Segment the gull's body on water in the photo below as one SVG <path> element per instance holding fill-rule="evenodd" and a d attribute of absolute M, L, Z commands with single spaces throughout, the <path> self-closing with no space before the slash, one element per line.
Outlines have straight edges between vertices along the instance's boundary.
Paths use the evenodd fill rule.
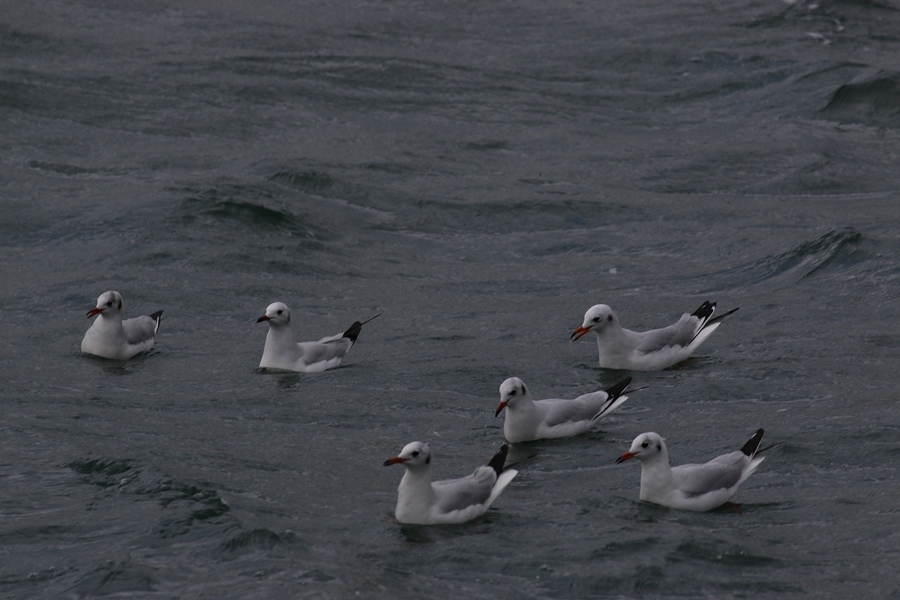
<path fill-rule="evenodd" d="M 462 523 L 473 519 L 485 513 L 518 472 L 514 469 L 503 469 L 509 447 L 504 444 L 488 464 L 477 468 L 472 474 L 462 478 L 431 482 L 431 451 L 427 444 L 420 442 L 411 442 L 404 447 L 400 454 L 385 461 L 384 466 L 402 464 L 406 470 L 398 488 L 398 500 L 394 514 L 399 522 L 410 524 L 445 524 Z"/>
<path fill-rule="evenodd" d="M 372 318 L 364 322 L 356 321 L 344 332 L 315 341 L 305 342 L 296 342 L 290 310 L 283 302 L 275 302 L 268 306 L 264 315 L 258 318 L 257 322 L 267 322 L 269 327 L 259 368 L 299 372 L 320 372 L 339 366 L 356 341 L 362 326 L 378 316 Z"/>
<path fill-rule="evenodd" d="M 688 464 L 670 467 L 668 452 L 663 438 L 655 432 L 643 433 L 634 440 L 629 451 L 622 454 L 615 462 L 620 463 L 633 458 L 640 460 L 642 465 L 640 491 L 641 500 L 677 509 L 707 511 L 726 503 L 735 494 L 739 487 L 756 469 L 764 459 L 760 453 L 772 447 L 759 450 L 764 430 L 759 428 L 752 438 L 745 443 L 741 450 L 722 455 L 702 464 Z"/>
<path fill-rule="evenodd" d="M 599 365 L 603 368 L 644 371 L 663 370 L 689 358 L 719 326 L 723 318 L 735 312 L 737 308 L 713 319 L 716 303 L 704 302 L 693 314 L 685 314 L 675 323 L 667 327 L 643 332 L 637 332 L 623 328 L 616 313 L 608 306 L 603 304 L 594 305 L 585 314 L 583 324 L 572 333 L 573 342 L 592 331 L 596 336 L 599 354 Z"/>
<path fill-rule="evenodd" d="M 85 334 L 81 346 L 81 352 L 110 359 L 121 360 L 130 358 L 139 353 L 151 350 L 159 327 L 163 310 L 149 315 L 123 320 L 124 303 L 121 294 L 116 291 L 107 291 L 100 295 L 94 308 L 88 311 L 87 318 L 97 317 Z"/>
<path fill-rule="evenodd" d="M 495 413 L 496 417 L 505 409 L 504 433 L 506 440 L 512 443 L 531 441 L 540 439 L 568 437 L 586 432 L 600 419 L 613 412 L 629 398 L 623 394 L 631 381 L 630 376 L 607 389 L 585 394 L 573 399 L 550 399 L 534 400 L 524 382 L 515 376 L 505 380 L 500 387 L 500 402 Z"/>

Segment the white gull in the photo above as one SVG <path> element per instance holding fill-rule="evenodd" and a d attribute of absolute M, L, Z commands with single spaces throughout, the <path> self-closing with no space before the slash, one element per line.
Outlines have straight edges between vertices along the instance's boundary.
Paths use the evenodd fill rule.
<path fill-rule="evenodd" d="M 506 440 L 512 443 L 531 441 L 540 439 L 568 437 L 586 432 L 601 418 L 610 414 L 629 398 L 623 394 L 631 381 L 631 376 L 626 378 L 607 389 L 585 394 L 573 399 L 553 399 L 533 400 L 524 382 L 515 376 L 505 380 L 500 387 L 500 402 L 496 409 L 495 416 L 505 409 L 504 433 Z"/>
<path fill-rule="evenodd" d="M 421 442 L 411 442 L 404 447 L 400 454 L 384 462 L 384 466 L 402 464 L 406 469 L 398 489 L 398 499 L 394 516 L 403 524 L 445 524 L 464 523 L 485 513 L 518 472 L 514 469 L 503 469 L 509 447 L 504 444 L 487 465 L 479 467 L 470 475 L 462 478 L 432 482 L 431 473 L 432 454 L 428 445 Z"/>
<path fill-rule="evenodd" d="M 365 322 L 356 321 L 344 332 L 312 342 L 296 342 L 290 310 L 283 302 L 275 302 L 268 306 L 264 315 L 258 318 L 257 322 L 268 322 L 269 328 L 259 368 L 263 368 L 299 372 L 321 372 L 338 366 L 356 341 L 362 326 L 378 316 L 373 317 Z"/>
<path fill-rule="evenodd" d="M 87 312 L 87 318 L 98 317 L 86 332 L 82 341 L 81 349 L 84 353 L 111 359 L 123 360 L 152 349 L 163 311 L 159 311 L 147 316 L 141 316 L 124 320 L 122 315 L 124 306 L 121 294 L 116 291 L 107 291 L 99 296 L 96 306 Z"/>
<path fill-rule="evenodd" d="M 689 358 L 719 326 L 724 318 L 739 309 L 736 308 L 713 319 L 716 303 L 706 301 L 692 314 L 685 313 L 675 324 L 660 329 L 638 332 L 623 328 L 617 316 L 608 305 L 600 304 L 592 306 L 585 314 L 583 323 L 570 336 L 574 342 L 592 330 L 596 335 L 599 353 L 599 365 L 603 368 L 644 371 L 663 370 Z"/>
<path fill-rule="evenodd" d="M 760 453 L 775 446 L 759 449 L 764 430 L 759 428 L 751 439 L 738 451 L 719 456 L 704 464 L 688 464 L 671 467 L 665 442 L 659 434 L 652 432 L 640 434 L 633 442 L 629 451 L 624 453 L 616 460 L 617 464 L 635 457 L 642 462 L 640 494 L 641 500 L 673 508 L 697 511 L 708 511 L 725 503 L 735 494 L 739 487 L 756 469 L 764 459 Z"/>

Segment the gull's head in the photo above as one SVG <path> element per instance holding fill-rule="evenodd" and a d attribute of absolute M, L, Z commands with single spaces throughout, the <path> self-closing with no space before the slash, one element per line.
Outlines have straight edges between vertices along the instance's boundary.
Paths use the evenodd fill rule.
<path fill-rule="evenodd" d="M 496 409 L 495 416 L 499 416 L 500 412 L 508 406 L 515 406 L 518 400 L 527 396 L 528 392 L 526 387 L 523 381 L 517 377 L 512 377 L 505 380 L 501 385 L 499 389 L 500 393 L 500 402 Z"/>
<path fill-rule="evenodd" d="M 266 310 L 265 314 L 258 318 L 257 322 L 267 321 L 271 327 L 276 327 L 285 325 L 290 322 L 291 314 L 289 308 L 283 302 L 276 302 L 269 305 Z"/>
<path fill-rule="evenodd" d="M 388 466 L 396 464 L 402 464 L 409 469 L 415 469 L 425 467 L 431 464 L 431 452 L 429 446 L 422 442 L 417 442 L 408 443 L 397 456 L 390 458 L 383 463 L 383 466 Z"/>
<path fill-rule="evenodd" d="M 574 330 L 571 336 L 572 341 L 576 341 L 589 332 L 594 331 L 599 336 L 607 326 L 616 322 L 616 317 L 611 308 L 604 304 L 598 304 L 593 306 L 585 312 L 583 324 Z"/>
<path fill-rule="evenodd" d="M 88 311 L 87 316 L 89 318 L 98 315 L 105 317 L 110 317 L 120 313 L 124 307 L 122 296 L 116 291 L 107 291 L 100 295 L 98 299 L 95 307 Z"/>
<path fill-rule="evenodd" d="M 616 461 L 617 464 L 628 460 L 634 458 L 645 461 L 664 454 L 666 451 L 664 440 L 660 435 L 654 432 L 648 432 L 640 435 L 634 440 L 629 451 L 622 454 Z"/>

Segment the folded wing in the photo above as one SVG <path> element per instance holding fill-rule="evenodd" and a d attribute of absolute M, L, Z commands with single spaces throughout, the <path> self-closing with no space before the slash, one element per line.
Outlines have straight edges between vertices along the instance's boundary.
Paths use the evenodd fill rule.
<path fill-rule="evenodd" d="M 161 317 L 163 310 L 148 316 L 141 316 L 123 321 L 123 327 L 126 339 L 128 343 L 133 345 L 143 343 L 153 339 L 159 327 Z"/>

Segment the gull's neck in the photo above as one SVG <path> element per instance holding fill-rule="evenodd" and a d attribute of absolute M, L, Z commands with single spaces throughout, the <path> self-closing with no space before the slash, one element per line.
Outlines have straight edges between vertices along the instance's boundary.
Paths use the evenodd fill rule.
<path fill-rule="evenodd" d="M 650 500 L 654 498 L 658 498 L 666 494 L 671 486 L 672 472 L 667 451 L 664 447 L 660 453 L 648 460 L 642 461 L 641 489 L 640 496 L 641 500 Z"/>
<path fill-rule="evenodd" d="M 102 312 L 98 316 L 96 322 L 98 329 L 123 330 L 123 320 L 121 312 L 116 312 L 108 315 Z"/>
<path fill-rule="evenodd" d="M 295 341 L 291 325 L 289 323 L 282 326 L 270 326 L 267 336 L 266 343 L 267 346 L 271 345 L 282 349 L 295 345 Z"/>
<path fill-rule="evenodd" d="M 399 485 L 398 490 L 397 514 L 417 515 L 422 516 L 428 512 L 435 503 L 435 492 L 431 482 L 431 474 L 428 467 L 419 469 L 407 469 Z"/>
<path fill-rule="evenodd" d="M 533 400 L 530 396 L 530 394 L 526 394 L 513 401 L 508 403 L 506 409 L 515 413 L 521 417 L 534 412 L 535 408 L 535 404 Z"/>

